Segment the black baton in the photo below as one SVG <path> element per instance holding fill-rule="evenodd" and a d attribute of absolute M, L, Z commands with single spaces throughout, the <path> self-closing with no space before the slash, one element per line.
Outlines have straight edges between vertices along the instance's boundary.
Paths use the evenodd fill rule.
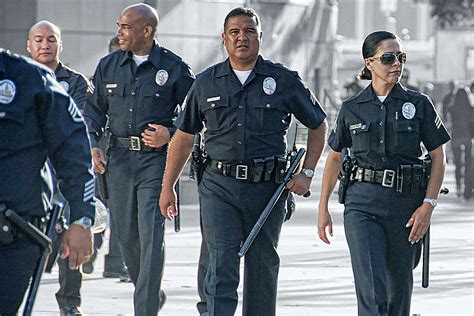
<path fill-rule="evenodd" d="M 305 149 L 301 148 L 296 155 L 289 168 L 284 178 L 284 181 L 279 186 L 275 192 L 270 199 L 255 225 L 253 227 L 250 233 L 245 240 L 238 253 L 238 257 L 243 257 L 249 249 L 268 217 L 285 189 L 286 184 L 290 180 L 292 175 L 296 170 L 298 166 L 300 161 L 305 153 Z M 304 196 L 309 196 L 308 191 Z"/>
<path fill-rule="evenodd" d="M 180 190 L 179 179 L 175 186 L 175 188 L 177 199 L 176 203 L 178 211 L 178 212 L 174 217 L 174 228 L 175 232 L 179 232 L 180 230 L 180 211 L 181 213 L 180 206 Z"/>

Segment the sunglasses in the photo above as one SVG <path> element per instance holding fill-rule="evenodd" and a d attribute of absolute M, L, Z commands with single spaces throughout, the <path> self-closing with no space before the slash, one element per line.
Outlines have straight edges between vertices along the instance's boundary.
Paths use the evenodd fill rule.
<path fill-rule="evenodd" d="M 385 65 L 391 65 L 395 62 L 396 58 L 403 65 L 406 61 L 406 56 L 407 58 L 406 52 L 400 52 L 396 53 L 390 52 L 388 52 L 381 55 L 382 56 L 367 58 L 370 60 L 379 59 L 382 64 Z"/>

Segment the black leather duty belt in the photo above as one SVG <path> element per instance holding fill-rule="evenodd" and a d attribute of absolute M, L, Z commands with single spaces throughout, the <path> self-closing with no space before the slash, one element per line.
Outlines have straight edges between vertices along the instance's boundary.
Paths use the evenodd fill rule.
<path fill-rule="evenodd" d="M 355 166 L 351 179 L 352 180 L 359 180 L 357 181 L 379 184 L 385 187 L 393 187 L 396 185 L 397 175 L 396 171 L 388 169 L 378 171 L 366 168 Z"/>
<path fill-rule="evenodd" d="M 286 170 L 286 158 L 272 156 L 268 157 L 255 159 L 250 163 L 232 162 L 224 162 L 208 158 L 208 166 L 212 169 L 225 176 L 231 177 L 239 180 L 257 183 L 257 182 L 268 181 L 274 181 L 278 183 L 282 182 L 284 178 Z"/>
<path fill-rule="evenodd" d="M 109 147 L 116 147 L 127 148 L 131 151 L 152 152 L 157 150 L 161 150 L 166 148 L 167 146 L 165 145 L 160 148 L 152 148 L 147 146 L 142 142 L 140 137 L 136 136 L 124 137 L 119 137 L 112 135 L 110 135 L 110 140 Z"/>
<path fill-rule="evenodd" d="M 409 165 L 400 165 L 396 171 L 388 169 L 382 170 L 373 170 L 369 168 L 365 168 L 355 165 L 351 176 L 351 180 L 356 180 L 358 181 L 379 184 L 385 187 L 394 188 L 401 194 L 414 194 L 426 190 L 430 175 L 431 165 L 430 161 L 425 163 Z"/>

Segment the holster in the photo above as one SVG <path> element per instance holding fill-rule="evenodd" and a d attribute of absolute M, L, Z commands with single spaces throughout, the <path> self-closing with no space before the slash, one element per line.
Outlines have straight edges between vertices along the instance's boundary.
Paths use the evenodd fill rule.
<path fill-rule="evenodd" d="M 0 244 L 5 245 L 11 244 L 12 243 L 14 238 L 13 233 L 13 229 L 11 224 L 9 220 L 5 217 L 4 212 L 7 210 L 6 205 L 2 204 L 1 206 L 0 204 Z"/>
<path fill-rule="evenodd" d="M 349 155 L 345 155 L 343 159 L 342 165 L 342 169 L 338 176 L 339 183 L 338 194 L 338 199 L 339 203 L 344 204 L 345 202 L 346 192 L 351 180 L 352 170 L 353 172 L 354 163 L 352 159 Z"/>
<path fill-rule="evenodd" d="M 276 165 L 277 163 L 275 174 L 275 182 L 278 183 L 283 183 L 284 181 L 286 171 L 287 161 L 285 157 L 277 157 L 276 160 Z"/>

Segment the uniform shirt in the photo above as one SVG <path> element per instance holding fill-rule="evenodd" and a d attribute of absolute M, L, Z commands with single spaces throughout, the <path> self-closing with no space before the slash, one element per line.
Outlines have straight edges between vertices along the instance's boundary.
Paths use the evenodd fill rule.
<path fill-rule="evenodd" d="M 60 62 L 57 67 L 55 71 L 55 75 L 58 82 L 72 98 L 79 110 L 84 111 L 87 93 L 92 91 L 88 81 L 84 75 L 64 65 Z"/>
<path fill-rule="evenodd" d="M 431 101 L 427 96 L 418 92 L 404 89 L 400 84 L 396 84 L 382 104 L 370 85 L 358 95 L 351 99 L 344 102 L 338 115 L 335 126 L 332 130 L 328 142 L 332 149 L 339 152 L 345 147 L 351 148 L 351 152 L 355 157 L 358 165 L 376 170 L 389 169 L 395 169 L 402 164 L 412 164 L 419 163 L 418 158 L 421 154 L 420 141 L 430 151 L 449 141 L 450 137 L 446 130 Z"/>
<path fill-rule="evenodd" d="M 43 186 L 40 170 L 49 156 L 60 181 L 61 190 L 71 205 L 71 221 L 84 216 L 94 218 L 95 210 L 93 201 L 94 191 L 94 182 L 91 167 L 90 147 L 83 118 L 73 101 L 56 82 L 50 70 L 36 63 L 0 50 L 0 180 L 0 201 L 20 214 L 44 215 L 41 193 Z"/>
<path fill-rule="evenodd" d="M 274 155 L 279 156 L 284 155 L 286 148 L 286 133 L 293 113 L 300 122 L 310 128 L 318 128 L 327 116 L 314 96 L 301 80 L 296 72 L 291 71 L 281 65 L 273 63 L 259 56 L 254 69 L 243 85 L 232 70 L 228 59 L 222 63 L 216 64 L 199 75 L 189 92 L 185 104 L 185 108 L 178 119 L 177 125 L 180 130 L 193 134 L 202 130 L 205 124 L 205 144 L 206 150 L 211 158 L 222 161 L 249 161 L 250 159 Z"/>
<path fill-rule="evenodd" d="M 91 136 L 91 142 L 95 148 L 108 118 L 110 131 L 115 136 L 122 137 L 139 136 L 150 123 L 159 124 L 169 128 L 171 133 L 173 132 L 173 120 L 177 106 L 181 104 L 194 80 L 194 76 L 188 65 L 179 57 L 170 51 L 155 43 L 149 54 L 148 60 L 137 67 L 130 52 L 118 50 L 102 58 L 95 72 L 93 81 L 94 91 L 87 101 L 85 114 Z"/>

